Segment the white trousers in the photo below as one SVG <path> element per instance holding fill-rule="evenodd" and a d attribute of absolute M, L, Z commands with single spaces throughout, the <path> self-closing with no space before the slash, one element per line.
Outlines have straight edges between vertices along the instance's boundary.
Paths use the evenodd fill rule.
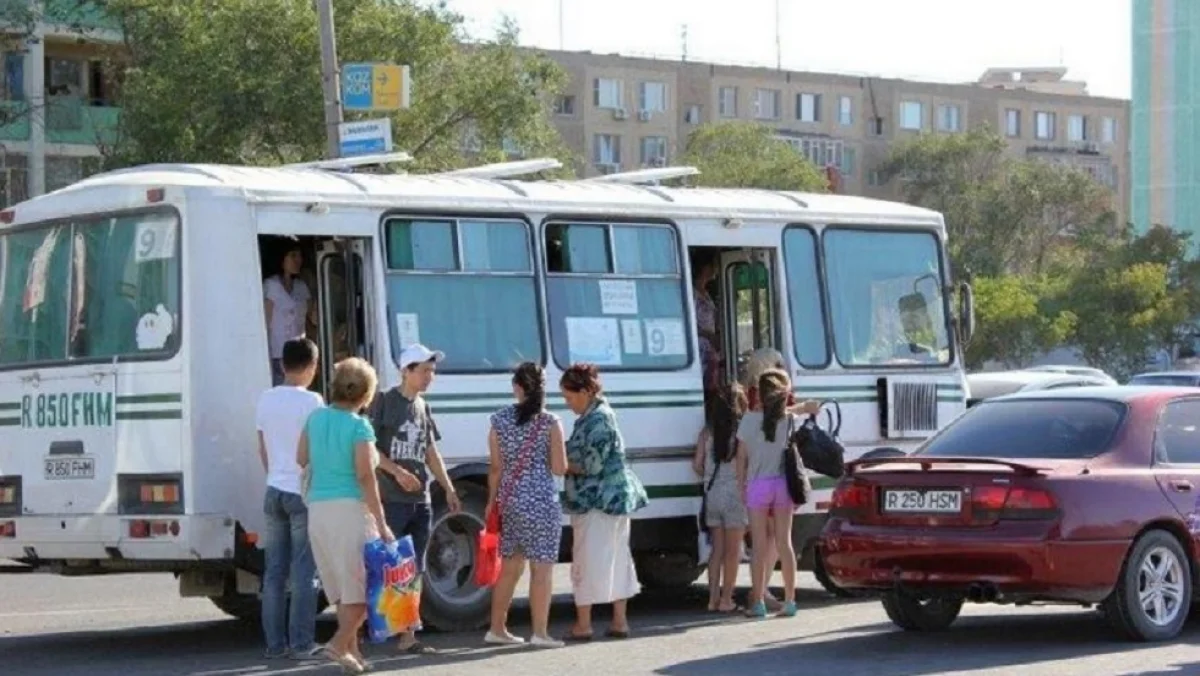
<path fill-rule="evenodd" d="M 612 516 L 594 510 L 581 515 L 572 515 L 573 543 L 571 574 L 574 597 L 577 607 L 611 603 L 638 595 L 640 588 L 629 544 L 630 538 L 631 516 Z"/>

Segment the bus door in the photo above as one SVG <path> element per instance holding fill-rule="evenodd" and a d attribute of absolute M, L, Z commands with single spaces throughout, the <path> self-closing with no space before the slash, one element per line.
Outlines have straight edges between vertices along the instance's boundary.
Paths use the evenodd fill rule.
<path fill-rule="evenodd" d="M 371 317 L 364 288 L 364 262 L 368 254 L 368 245 L 365 239 L 338 238 L 323 242 L 317 254 L 318 285 L 319 343 L 321 354 L 320 389 L 328 399 L 328 387 L 335 363 L 350 357 L 360 357 L 374 364 L 374 346 Z"/>
<path fill-rule="evenodd" d="M 744 382 L 745 370 L 750 355 L 760 348 L 778 348 L 780 334 L 777 319 L 774 277 L 774 251 L 770 249 L 745 249 L 720 254 L 722 282 L 721 310 L 723 317 L 726 377 L 735 382 Z"/>

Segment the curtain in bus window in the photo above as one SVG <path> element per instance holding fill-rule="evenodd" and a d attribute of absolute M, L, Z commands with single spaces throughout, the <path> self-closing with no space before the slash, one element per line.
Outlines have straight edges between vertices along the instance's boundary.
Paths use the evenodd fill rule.
<path fill-rule="evenodd" d="M 82 284 L 76 284 L 82 294 L 82 325 L 72 337 L 72 356 L 79 358 L 107 358 L 170 350 L 176 334 L 172 331 L 138 345 L 138 324 L 143 317 L 158 314 L 160 305 L 171 316 L 171 325 L 178 321 L 179 304 L 177 258 L 174 244 L 176 224 L 173 217 L 164 215 L 138 215 L 81 224 L 76 228 L 83 245 L 77 254 L 76 269 L 82 271 Z"/>
<path fill-rule="evenodd" d="M 439 365 L 439 372 L 505 371 L 526 360 L 543 361 L 534 279 L 530 277 L 473 275 L 414 275 L 392 274 L 387 279 L 388 304 L 393 315 L 415 314 L 417 319 L 417 336 L 422 343 L 445 353 L 447 358 Z M 402 338 L 394 325 L 391 330 L 393 353 L 400 354 Z"/>
<path fill-rule="evenodd" d="M 398 221 L 388 226 L 388 264 L 390 268 L 401 270 L 456 270 L 453 223 L 447 221 Z"/>
<path fill-rule="evenodd" d="M 3 295 L 0 299 L 0 364 L 10 365 L 31 362 L 65 359 L 66 349 L 71 247 L 70 228 L 65 225 L 51 228 L 40 228 L 5 235 L 7 252 L 4 273 Z"/>
<path fill-rule="evenodd" d="M 668 228 L 629 226 L 614 226 L 613 231 L 616 270 L 618 274 L 666 274 L 675 275 L 679 270 L 674 234 Z"/>

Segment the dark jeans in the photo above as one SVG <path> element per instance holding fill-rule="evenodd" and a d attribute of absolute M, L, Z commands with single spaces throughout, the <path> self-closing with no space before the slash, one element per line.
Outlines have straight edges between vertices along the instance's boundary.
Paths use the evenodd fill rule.
<path fill-rule="evenodd" d="M 429 503 L 417 503 L 385 502 L 383 505 L 385 518 L 389 527 L 397 538 L 411 536 L 417 558 L 418 568 L 423 572 L 425 568 L 425 557 L 432 524 L 432 512 Z"/>
<path fill-rule="evenodd" d="M 264 509 L 267 527 L 264 540 L 265 568 L 262 586 L 262 624 L 268 652 L 273 655 L 285 654 L 289 649 L 302 653 L 312 649 L 314 644 L 317 592 L 315 585 L 316 568 L 308 537 L 308 511 L 300 495 L 282 491 L 268 486 L 264 500 Z"/>

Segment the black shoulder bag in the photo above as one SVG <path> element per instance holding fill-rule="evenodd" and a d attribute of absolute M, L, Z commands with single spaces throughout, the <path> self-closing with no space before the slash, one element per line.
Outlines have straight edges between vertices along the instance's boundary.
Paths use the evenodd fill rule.
<path fill-rule="evenodd" d="M 838 440 L 842 419 L 840 407 L 836 401 L 831 401 L 822 406 L 831 406 L 826 409 L 829 430 L 822 429 L 817 420 L 817 415 L 811 415 L 796 432 L 796 441 L 801 461 L 805 467 L 830 478 L 840 478 L 844 472 L 844 448 Z"/>
<path fill-rule="evenodd" d="M 808 502 L 808 488 L 800 455 L 798 430 L 794 428 L 795 416 L 788 414 L 788 430 L 783 449 L 783 467 L 789 496 L 794 505 L 801 506 Z"/>

